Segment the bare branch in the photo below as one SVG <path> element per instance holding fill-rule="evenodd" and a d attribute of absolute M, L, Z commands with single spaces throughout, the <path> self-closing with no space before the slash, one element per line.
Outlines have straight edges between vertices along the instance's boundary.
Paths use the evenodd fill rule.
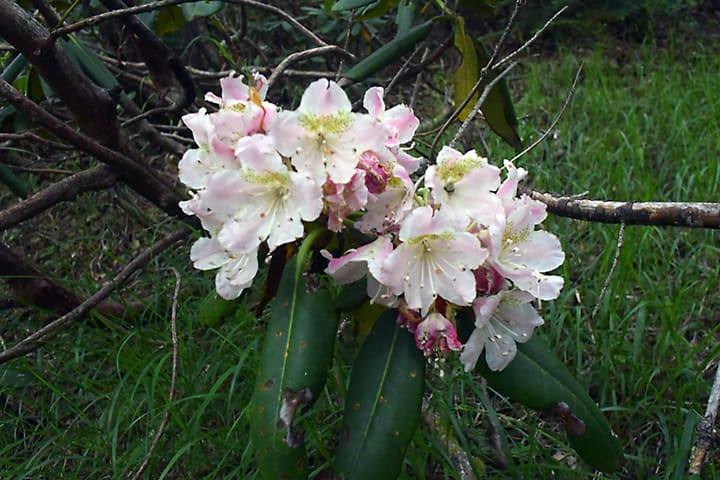
<path fill-rule="evenodd" d="M 689 463 L 689 474 L 694 475 L 699 475 L 701 471 L 708 449 L 712 446 L 713 440 L 717 435 L 714 426 L 720 401 L 720 364 L 719 362 L 706 408 L 705 414 L 696 427 L 696 436 Z"/>
<path fill-rule="evenodd" d="M 79 150 L 83 151 L 112 166 L 123 176 L 125 182 L 168 213 L 181 218 L 186 218 L 177 205 L 179 201 L 183 199 L 183 193 L 175 187 L 174 183 L 147 165 L 139 164 L 125 155 L 103 145 L 74 129 L 53 116 L 6 82 L 0 78 L 0 98 L 4 98 L 19 110 L 27 114 L 43 127 L 57 136 L 76 146 Z"/>
<path fill-rule="evenodd" d="M 561 109 L 553 121 L 543 134 L 530 145 L 513 157 L 511 161 L 513 162 L 520 158 L 532 150 L 548 137 L 564 114 L 573 96 L 584 65 L 581 63 L 577 70 L 571 86 L 561 108 Z"/>
<path fill-rule="evenodd" d="M 97 24 L 110 19 L 156 10 L 163 7 L 193 2 L 197 0 L 162 0 L 157 2 L 115 10 L 105 13 L 93 16 L 58 29 L 54 30 L 51 35 L 51 42 L 62 36 Z M 264 10 L 269 11 L 282 17 L 315 43 L 320 46 L 325 46 L 329 45 L 309 29 L 303 25 L 292 16 L 281 9 L 272 5 L 253 0 L 223 0 L 228 3 L 252 6 L 252 7 Z"/>
<path fill-rule="evenodd" d="M 107 284 L 86 300 L 75 308 L 27 337 L 9 349 L 0 353 L 0 364 L 35 351 L 46 342 L 58 334 L 64 328 L 74 323 L 113 292 L 119 286 L 126 282 L 134 272 L 140 269 L 155 256 L 175 243 L 189 235 L 190 229 L 182 228 L 171 233 L 137 256 Z"/>
<path fill-rule="evenodd" d="M 93 190 L 100 190 L 111 186 L 117 181 L 117 176 L 108 166 L 99 166 L 76 174 L 51 185 L 28 198 L 0 212 L 0 232 L 38 214 L 58 203 L 74 199 L 80 193 Z"/>
<path fill-rule="evenodd" d="M 526 193 L 532 198 L 546 204 L 548 212 L 561 216 L 594 222 L 633 225 L 677 226 L 701 228 L 720 229 L 720 203 L 686 202 L 627 202 L 580 199 L 573 196 L 560 196 L 530 190 L 526 188 L 520 188 L 521 193 Z"/>
<path fill-rule="evenodd" d="M 273 84 L 277 79 L 279 75 L 293 63 L 299 60 L 316 56 L 320 56 L 329 53 L 340 53 L 353 60 L 355 59 L 355 55 L 349 54 L 346 50 L 334 45 L 329 45 L 327 46 L 317 47 L 293 53 L 287 56 L 281 63 L 277 65 L 268 79 L 268 88 L 271 88 Z"/>

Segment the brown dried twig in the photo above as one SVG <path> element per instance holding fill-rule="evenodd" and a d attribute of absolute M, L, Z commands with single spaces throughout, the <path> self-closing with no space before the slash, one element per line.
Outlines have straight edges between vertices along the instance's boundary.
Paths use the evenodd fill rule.
<path fill-rule="evenodd" d="M 176 323 L 178 298 L 181 280 L 180 274 L 175 268 L 169 267 L 174 274 L 176 279 L 172 302 L 170 323 L 171 327 L 172 351 L 172 359 L 171 382 L 168 394 L 168 405 L 163 418 L 151 445 L 142 464 L 134 474 L 132 480 L 138 480 L 144 472 L 150 460 L 169 421 L 171 413 L 171 407 L 174 400 L 177 378 L 179 350 L 178 345 L 177 322 Z"/>
<path fill-rule="evenodd" d="M 131 261 L 107 284 L 71 311 L 46 325 L 8 349 L 0 353 L 0 364 L 35 351 L 65 328 L 73 324 L 107 297 L 118 287 L 125 283 L 133 273 L 140 269 L 154 257 L 178 241 L 189 235 L 190 230 L 186 228 L 181 228 L 171 233 L 142 252 Z"/>

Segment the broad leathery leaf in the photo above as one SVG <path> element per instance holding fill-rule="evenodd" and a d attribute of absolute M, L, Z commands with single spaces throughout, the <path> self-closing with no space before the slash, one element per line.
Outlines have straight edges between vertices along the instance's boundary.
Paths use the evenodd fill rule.
<path fill-rule="evenodd" d="M 461 104 L 470 92 L 479 78 L 481 69 L 486 65 L 490 58 L 481 45 L 476 43 L 472 36 L 466 32 L 463 17 L 455 17 L 455 46 L 462 55 L 463 59 L 454 76 L 454 97 L 456 109 Z M 483 114 L 488 125 L 497 134 L 516 149 L 521 148 L 521 140 L 517 131 L 518 124 L 509 90 L 504 80 L 500 80 L 490 90 L 481 108 Z M 461 121 L 467 118 L 486 85 L 496 77 L 498 73 L 489 73 L 481 84 L 476 94 L 458 116 Z"/>
<path fill-rule="evenodd" d="M 22 54 L 18 54 L 4 69 L 0 77 L 7 82 L 12 84 L 28 63 L 28 59 Z"/>
<path fill-rule="evenodd" d="M 189 3 L 181 4 L 180 6 L 185 19 L 188 21 L 201 17 L 205 17 L 213 15 L 219 12 L 224 6 L 226 2 L 209 0 L 200 0 Z"/>
<path fill-rule="evenodd" d="M 370 19 L 378 17 L 383 15 L 393 8 L 397 6 L 400 0 L 380 0 L 377 4 L 368 10 L 364 13 L 355 17 L 355 20 L 361 21 Z"/>
<path fill-rule="evenodd" d="M 397 24 L 397 36 L 402 35 L 409 31 L 416 18 L 417 8 L 417 4 L 412 0 L 402 0 L 398 7 L 395 23 Z"/>
<path fill-rule="evenodd" d="M 183 9 L 178 5 L 174 5 L 161 8 L 158 10 L 158 14 L 154 19 L 152 28 L 160 37 L 176 31 L 183 27 L 187 22 Z"/>
<path fill-rule="evenodd" d="M 335 462 L 336 473 L 346 480 L 395 480 L 400 472 L 407 447 L 418 425 L 424 388 L 425 359 L 415 344 L 412 334 L 398 325 L 396 321 L 398 314 L 396 310 L 387 310 L 378 320 L 354 363 L 345 407 L 343 431 Z"/>
<path fill-rule="evenodd" d="M 60 40 L 61 47 L 65 52 L 93 82 L 102 87 L 109 90 L 120 85 L 109 70 L 96 55 L 85 47 L 74 37 L 70 36 L 68 41 Z"/>
<path fill-rule="evenodd" d="M 605 417 L 577 380 L 568 371 L 562 363 L 552 352 L 547 344 L 538 335 L 534 335 L 528 342 L 517 345 L 517 353 L 515 357 L 505 369 L 499 372 L 491 371 L 482 354 L 475 369 L 485 377 L 489 385 L 497 391 L 526 406 L 537 410 L 546 411 L 562 401 L 569 407 L 569 413 L 581 421 L 585 429 L 578 435 L 568 434 L 570 445 L 591 467 L 604 472 L 614 472 L 620 468 L 623 457 L 622 447 L 618 439 L 612 431 Z M 471 315 L 462 312 L 458 317 L 458 330 L 467 330 Z M 461 333 L 461 337 L 468 337 Z"/>
<path fill-rule="evenodd" d="M 332 9 L 334 11 L 339 11 L 352 9 L 362 7 L 378 2 L 378 0 L 340 0 L 336 2 Z"/>
<path fill-rule="evenodd" d="M 480 71 L 480 67 L 478 63 L 478 58 L 472 38 L 465 31 L 465 25 L 463 17 L 456 17 L 454 36 L 454 44 L 462 56 L 462 60 L 453 77 L 454 91 L 454 98 L 455 108 L 458 108 L 470 93 L 479 77 Z M 476 93 L 468 104 L 461 111 L 458 116 L 460 120 L 465 120 L 472 110 L 474 105 L 480 96 Z"/>
<path fill-rule="evenodd" d="M 398 35 L 392 40 L 377 50 L 344 73 L 343 76 L 349 78 L 355 81 L 360 81 L 365 79 L 392 63 L 406 53 L 416 47 L 417 43 L 424 39 L 429 33 L 432 27 L 433 21 L 429 20 L 412 28 L 404 34 Z"/>
<path fill-rule="evenodd" d="M 302 274 L 302 262 L 296 256 L 288 262 L 281 278 L 278 292 L 273 302 L 272 312 L 262 349 L 257 380 L 250 410 L 251 432 L 260 478 L 267 479 L 307 479 L 307 459 L 302 434 L 297 431 L 294 422 L 297 413 L 316 399 L 324 386 L 328 370 L 332 360 L 337 325 L 336 314 L 328 292 L 323 290 L 309 292 L 306 288 L 306 279 Z"/>

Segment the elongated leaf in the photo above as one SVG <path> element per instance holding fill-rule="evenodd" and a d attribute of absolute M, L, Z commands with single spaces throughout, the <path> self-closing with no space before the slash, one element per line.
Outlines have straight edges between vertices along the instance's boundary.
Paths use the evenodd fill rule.
<path fill-rule="evenodd" d="M 356 16 L 356 20 L 360 21 L 375 18 L 383 15 L 393 8 L 397 6 L 400 0 L 380 0 L 377 4 L 364 13 L 360 15 Z"/>
<path fill-rule="evenodd" d="M 469 94 L 480 76 L 480 70 L 488 62 L 490 57 L 480 44 L 476 43 L 472 36 L 465 31 L 464 18 L 455 16 L 455 46 L 462 55 L 463 59 L 453 78 L 455 107 L 459 106 Z M 517 120 L 508 88 L 504 80 L 500 80 L 491 89 L 481 107 L 482 112 L 487 123 L 494 132 L 500 136 L 509 144 L 518 150 L 521 146 L 521 141 L 517 131 Z M 460 120 L 465 120 L 487 84 L 496 77 L 498 73 L 488 74 L 482 82 L 478 91 L 459 115 Z"/>
<path fill-rule="evenodd" d="M 85 47 L 74 37 L 70 36 L 69 41 L 61 40 L 60 45 L 65 52 L 80 68 L 93 82 L 102 87 L 109 90 L 119 85 L 115 77 L 96 55 Z"/>
<path fill-rule="evenodd" d="M 27 198 L 30 194 L 28 187 L 15 175 L 13 171 L 9 169 L 6 165 L 0 163 L 0 183 L 4 184 L 16 195 L 21 198 Z"/>
<path fill-rule="evenodd" d="M 433 20 L 428 21 L 414 27 L 402 35 L 398 35 L 392 40 L 377 50 L 344 73 L 344 76 L 356 81 L 360 81 L 365 79 L 392 63 L 406 53 L 410 51 L 423 39 L 428 35 L 432 27 Z"/>
<path fill-rule="evenodd" d="M 158 14 L 155 18 L 153 24 L 153 29 L 160 37 L 176 31 L 183 27 L 187 22 L 184 12 L 180 5 L 172 5 L 159 9 Z"/>
<path fill-rule="evenodd" d="M 199 0 L 193 2 L 179 5 L 186 20 L 190 21 L 196 18 L 210 16 L 219 12 L 224 6 L 226 2 L 209 0 Z"/>
<path fill-rule="evenodd" d="M 307 475 L 307 462 L 305 448 L 302 437 L 294 424 L 296 414 L 315 400 L 322 390 L 332 359 L 336 329 L 336 316 L 328 291 L 308 292 L 302 270 L 303 261 L 296 256 L 288 262 L 283 273 L 262 349 L 259 371 L 251 408 L 251 433 L 260 475 L 263 479 L 305 479 Z"/>
<path fill-rule="evenodd" d="M 499 392 L 528 407 L 543 411 L 547 411 L 564 402 L 568 408 L 558 419 L 566 426 L 569 442 L 579 455 L 593 468 L 606 472 L 616 471 L 620 468 L 623 457 L 621 444 L 612 431 L 604 415 L 578 382 L 550 350 L 548 346 L 539 336 L 535 335 L 526 343 L 518 345 L 517 355 L 507 367 L 500 372 L 490 371 L 482 355 L 476 368 L 487 380 L 489 385 Z"/>
<path fill-rule="evenodd" d="M 418 424 L 423 395 L 425 360 L 422 354 L 417 348 L 411 334 L 396 324 L 397 312 L 390 310 L 381 315 L 353 365 L 353 370 L 344 415 L 344 427 L 336 458 L 335 470 L 347 480 L 394 480 L 398 477 L 407 447 Z"/>
<path fill-rule="evenodd" d="M 395 21 L 397 25 L 397 35 L 402 35 L 409 31 L 413 23 L 414 23 L 417 11 L 417 4 L 412 0 L 404 0 L 398 5 L 398 9 Z"/>
<path fill-rule="evenodd" d="M 333 11 L 338 11 L 347 10 L 360 7 L 366 6 L 374 3 L 379 0 L 338 0 L 333 7 Z"/>

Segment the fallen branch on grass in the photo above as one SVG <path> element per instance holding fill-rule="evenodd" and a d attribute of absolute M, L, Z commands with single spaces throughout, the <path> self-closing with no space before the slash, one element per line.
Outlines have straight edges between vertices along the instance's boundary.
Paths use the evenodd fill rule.
<path fill-rule="evenodd" d="M 34 351 L 62 331 L 64 327 L 71 325 L 108 297 L 115 289 L 127 281 L 133 273 L 140 269 L 155 256 L 175 243 L 189 235 L 190 230 L 186 228 L 180 228 L 165 237 L 144 251 L 127 264 L 111 281 L 86 300 L 66 314 L 60 317 L 27 337 L 12 347 L 0 353 L 0 364 Z"/>

